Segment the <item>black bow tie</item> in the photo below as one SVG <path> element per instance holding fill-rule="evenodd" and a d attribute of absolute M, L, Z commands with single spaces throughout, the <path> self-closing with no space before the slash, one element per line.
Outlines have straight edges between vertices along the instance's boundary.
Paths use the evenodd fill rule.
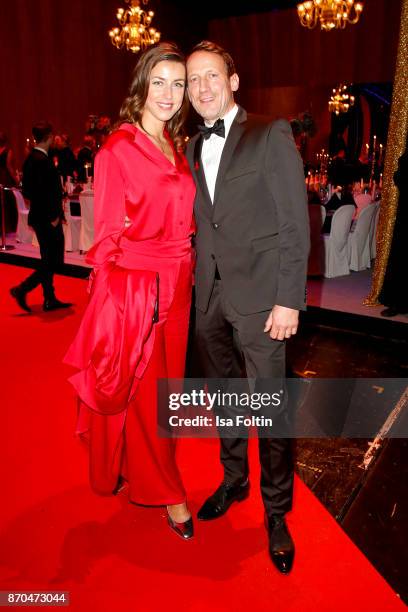
<path fill-rule="evenodd" d="M 203 135 L 204 139 L 210 138 L 211 134 L 215 134 L 225 139 L 225 128 L 223 119 L 218 119 L 213 126 L 209 127 L 205 125 L 199 125 L 198 128 L 201 134 Z"/>

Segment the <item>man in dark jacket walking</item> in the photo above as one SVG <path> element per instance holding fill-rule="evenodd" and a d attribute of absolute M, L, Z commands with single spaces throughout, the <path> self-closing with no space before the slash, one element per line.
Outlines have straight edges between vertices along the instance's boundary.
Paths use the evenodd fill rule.
<path fill-rule="evenodd" d="M 10 290 L 11 295 L 15 298 L 20 307 L 27 312 L 32 312 L 26 301 L 26 295 L 41 283 L 44 296 L 43 310 L 48 311 L 69 307 L 73 304 L 62 302 L 56 298 L 53 285 L 53 276 L 56 270 L 63 264 L 64 256 L 64 237 L 62 225 L 63 217 L 62 199 L 63 195 L 60 177 L 48 154 L 53 138 L 52 126 L 46 122 L 40 122 L 33 127 L 32 131 L 36 144 L 24 163 L 23 168 L 23 196 L 30 201 L 30 210 L 28 218 L 28 223 L 35 231 L 40 248 L 41 259 L 38 269 L 19 285 Z"/>

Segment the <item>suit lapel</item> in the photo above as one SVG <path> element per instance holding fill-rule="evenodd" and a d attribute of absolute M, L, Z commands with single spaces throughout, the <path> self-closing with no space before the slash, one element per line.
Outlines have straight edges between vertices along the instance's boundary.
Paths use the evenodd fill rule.
<path fill-rule="evenodd" d="M 238 107 L 238 111 L 229 131 L 226 142 L 223 149 L 217 175 L 214 194 L 213 208 L 215 207 L 220 190 L 227 170 L 236 147 L 244 131 L 244 123 L 247 117 L 246 111 L 240 107 Z"/>

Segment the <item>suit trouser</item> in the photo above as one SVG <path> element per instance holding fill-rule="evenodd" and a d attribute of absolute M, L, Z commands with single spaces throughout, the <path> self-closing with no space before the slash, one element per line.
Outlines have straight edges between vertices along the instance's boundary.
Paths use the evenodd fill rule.
<path fill-rule="evenodd" d="M 64 259 L 64 236 L 61 222 L 55 227 L 50 223 L 33 226 L 39 244 L 41 257 L 38 269 L 33 272 L 27 279 L 22 282 L 20 286 L 24 292 L 28 292 L 32 290 L 41 283 L 45 300 L 49 300 L 55 297 L 53 282 L 54 273 L 62 266 Z"/>
<path fill-rule="evenodd" d="M 196 310 L 196 333 L 197 347 L 204 376 L 210 378 L 237 378 L 241 376 L 234 354 L 234 333 L 237 338 L 244 358 L 247 377 L 253 379 L 282 379 L 285 375 L 285 343 L 273 340 L 263 330 L 269 311 L 245 315 L 240 315 L 231 305 L 224 294 L 221 280 L 216 279 L 207 312 Z M 288 438 L 275 438 L 259 437 L 259 455 L 261 467 L 261 491 L 265 509 L 267 514 L 283 514 L 291 509 L 293 493 L 293 464 L 291 442 Z M 233 439 L 221 437 L 221 460 L 224 470 L 224 482 L 234 484 L 242 483 L 248 478 L 247 438 L 237 438 Z"/>

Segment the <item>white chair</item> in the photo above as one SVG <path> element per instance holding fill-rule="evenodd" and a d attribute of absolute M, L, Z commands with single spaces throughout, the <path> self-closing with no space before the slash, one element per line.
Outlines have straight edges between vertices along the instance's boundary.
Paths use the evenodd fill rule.
<path fill-rule="evenodd" d="M 333 214 L 330 234 L 324 236 L 325 254 L 325 264 L 324 277 L 329 278 L 346 275 L 350 273 L 348 261 L 348 238 L 353 215 L 355 210 L 354 205 L 343 205 Z"/>
<path fill-rule="evenodd" d="M 370 254 L 371 260 L 376 259 L 377 230 L 380 211 L 380 201 L 379 201 L 372 205 L 376 208 L 370 230 Z"/>
<path fill-rule="evenodd" d="M 370 246 L 370 229 L 374 218 L 373 216 L 376 211 L 375 205 L 371 205 L 364 208 L 360 213 L 354 229 L 350 234 L 348 240 L 349 260 L 350 270 L 357 271 L 363 270 L 371 267 Z"/>
<path fill-rule="evenodd" d="M 307 274 L 310 276 L 322 275 L 324 271 L 324 239 L 321 233 L 322 228 L 326 214 L 325 207 L 314 204 L 309 204 L 308 208 L 310 229 L 310 239 L 311 245 L 308 262 Z"/>
<path fill-rule="evenodd" d="M 70 252 L 75 251 L 79 251 L 80 247 L 81 218 L 80 216 L 72 216 L 70 208 L 70 199 L 65 199 L 63 205 L 66 222 L 63 226 L 64 235 L 65 241 L 65 250 Z"/>
<path fill-rule="evenodd" d="M 327 212 L 325 206 L 321 205 L 320 204 L 321 215 L 321 219 L 322 223 L 321 224 L 321 228 L 323 227 L 326 217 Z"/>
<path fill-rule="evenodd" d="M 12 192 L 15 198 L 18 212 L 18 222 L 16 234 L 16 238 L 17 242 L 28 244 L 32 243 L 33 235 L 33 231 L 28 224 L 28 218 L 29 210 L 26 206 L 24 198 L 21 192 L 17 189 L 13 188 Z"/>
<path fill-rule="evenodd" d="M 81 220 L 80 243 L 79 243 L 81 251 L 86 252 L 90 249 L 94 241 L 94 202 L 93 191 L 89 190 L 85 190 L 80 194 L 79 198 L 81 209 Z"/>

